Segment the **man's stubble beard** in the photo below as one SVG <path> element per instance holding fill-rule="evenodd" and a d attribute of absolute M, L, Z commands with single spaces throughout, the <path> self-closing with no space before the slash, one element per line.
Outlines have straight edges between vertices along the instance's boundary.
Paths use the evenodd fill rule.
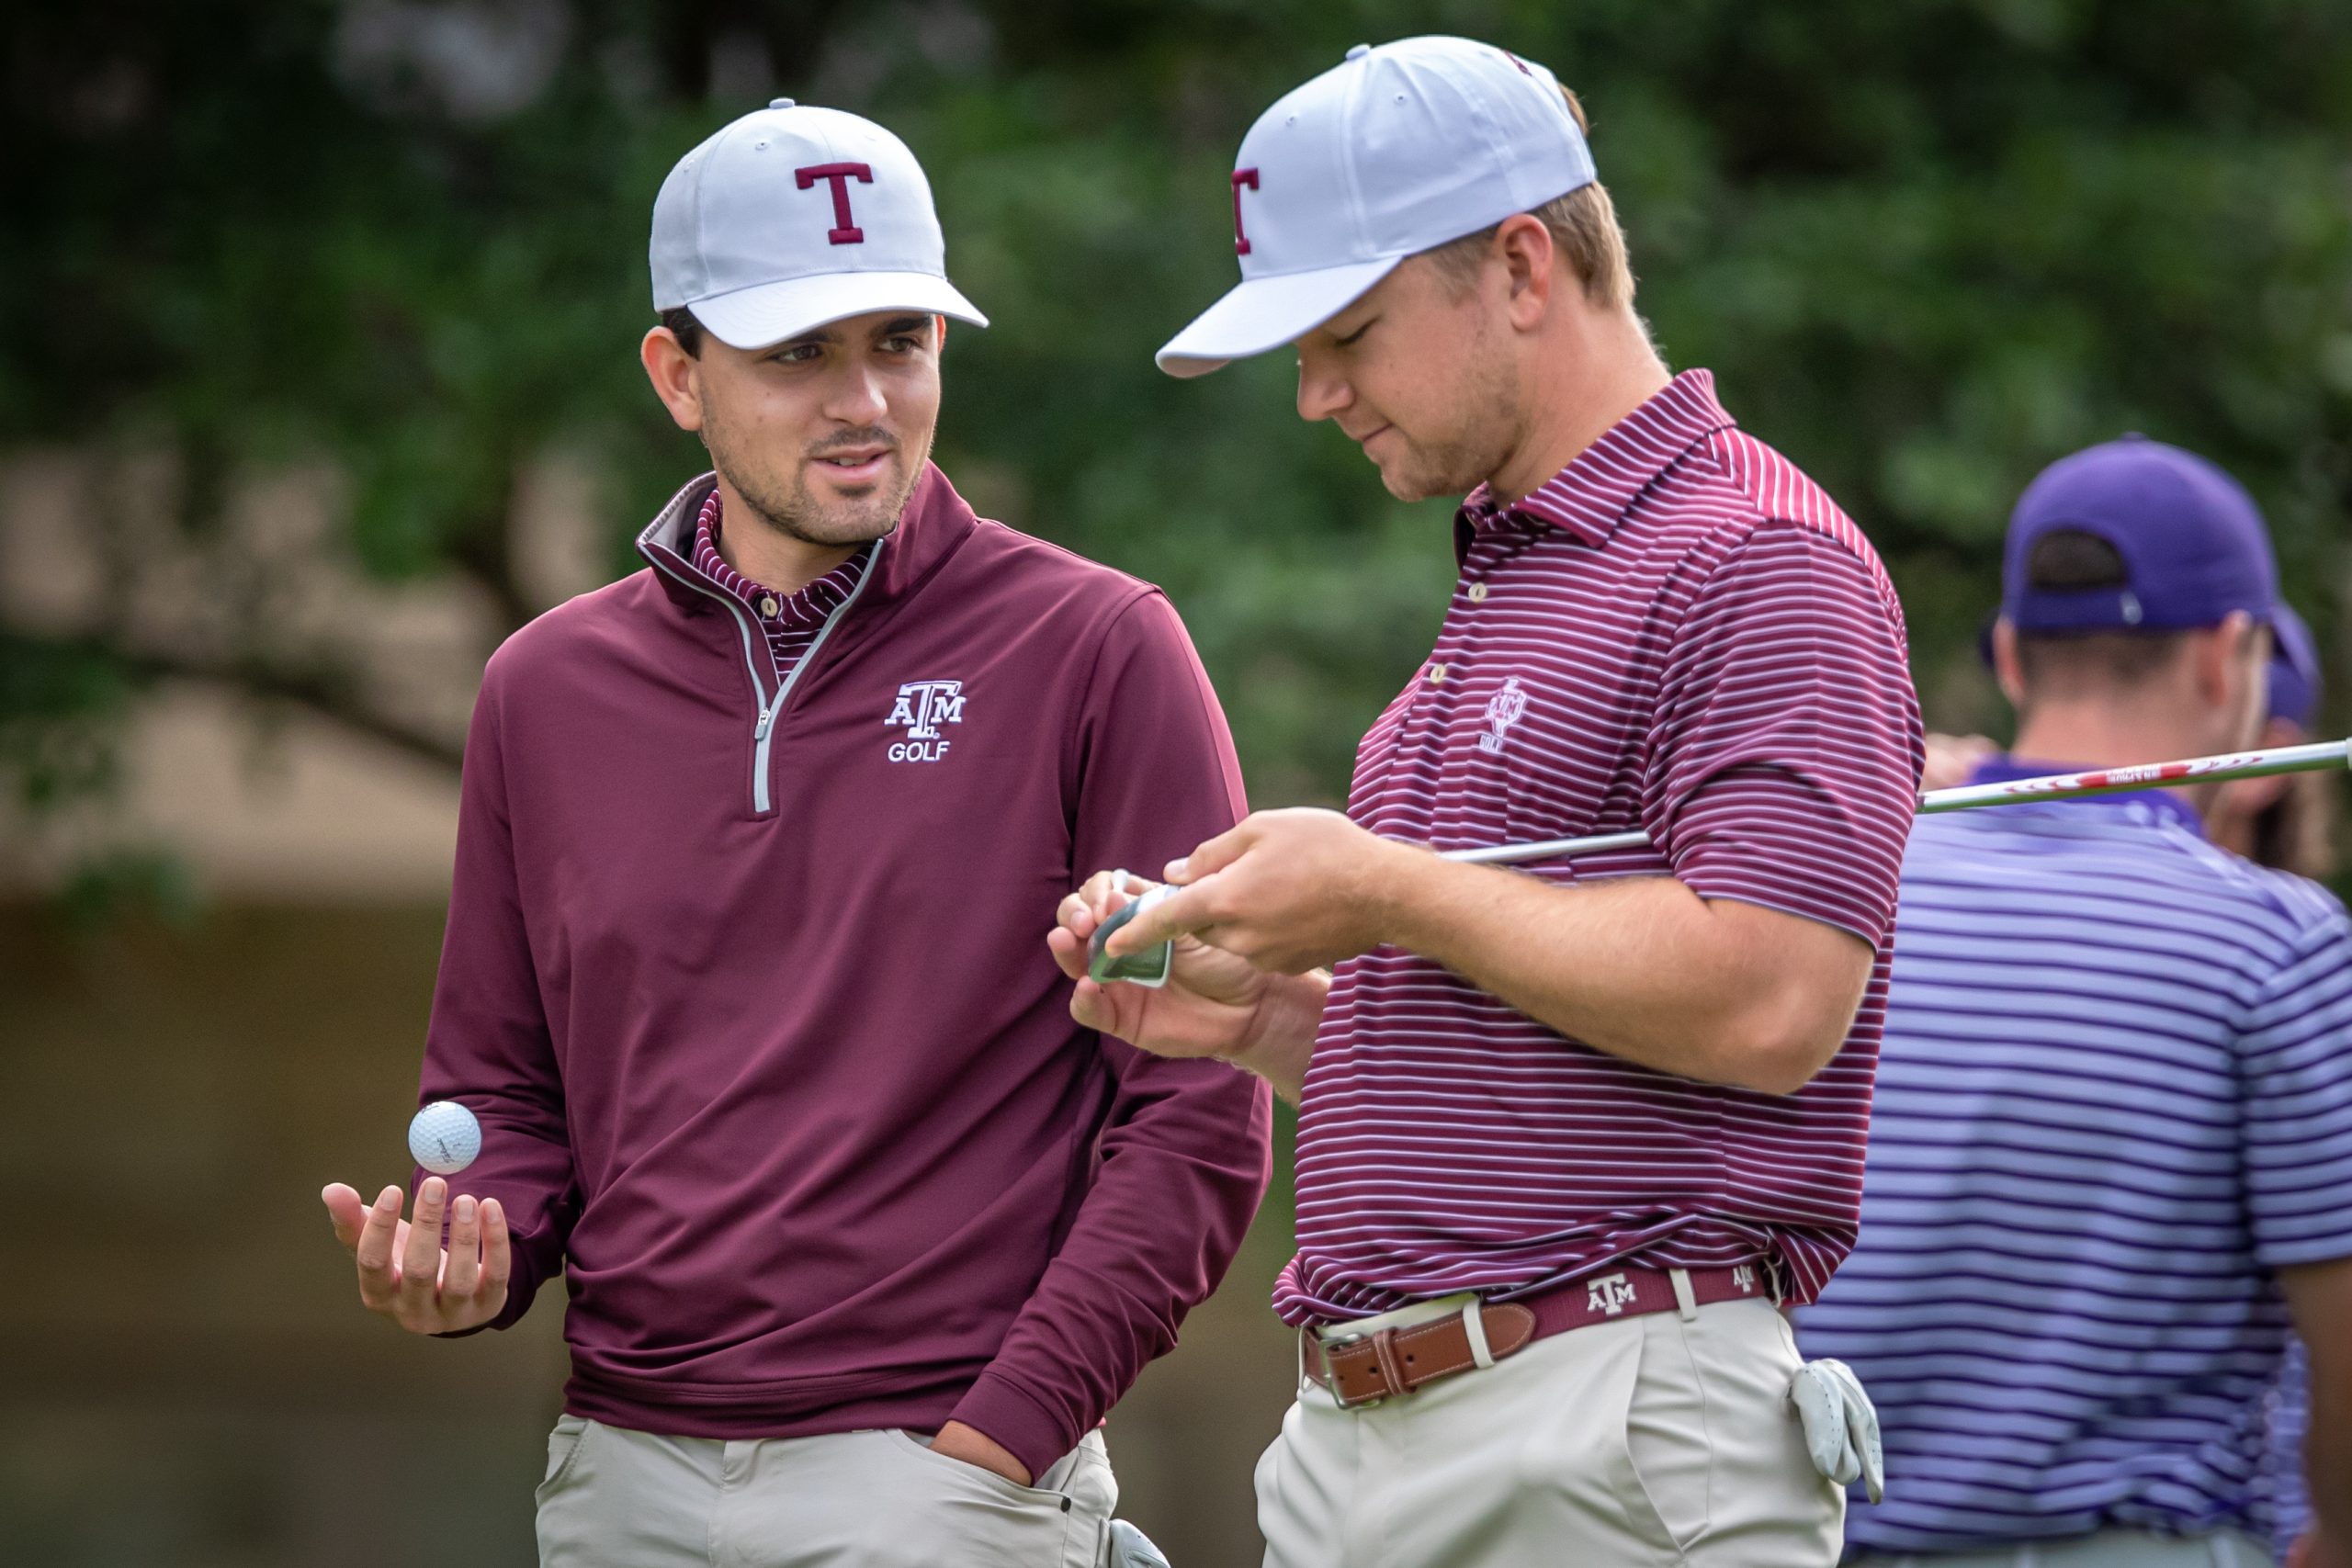
<path fill-rule="evenodd" d="M 782 535 L 809 544 L 831 547 L 865 543 L 893 532 L 925 469 L 936 428 L 924 430 L 919 447 L 911 450 L 904 441 L 895 443 L 891 457 L 897 475 L 865 498 L 835 504 L 820 502 L 805 480 L 806 465 L 793 461 L 789 479 L 776 477 L 757 450 L 748 454 L 723 420 L 707 418 L 702 436 L 713 466 L 760 520 Z"/>
<path fill-rule="evenodd" d="M 1460 423 L 1443 435 L 1421 441 L 1408 437 L 1406 457 L 1394 474 L 1384 471 L 1384 483 L 1400 501 L 1416 502 L 1441 496 L 1463 496 L 1492 478 L 1509 458 L 1523 436 L 1525 422 L 1509 360 L 1494 351 L 1492 335 L 1482 329 L 1457 393 L 1448 401 L 1461 415 Z"/>

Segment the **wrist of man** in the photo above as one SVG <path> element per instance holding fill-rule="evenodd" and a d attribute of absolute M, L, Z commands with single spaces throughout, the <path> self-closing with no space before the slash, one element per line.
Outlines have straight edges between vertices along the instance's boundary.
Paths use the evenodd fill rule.
<path fill-rule="evenodd" d="M 931 1445 L 933 1451 L 989 1472 L 1020 1486 L 1032 1485 L 1036 1472 L 1027 1467 L 1001 1444 L 971 1426 L 951 1419 L 934 1437 Z"/>
<path fill-rule="evenodd" d="M 1035 1478 L 1074 1446 L 1077 1439 L 1063 1430 L 1058 1419 L 1024 1386 L 992 1368 L 984 1370 L 949 1415 L 950 1422 L 960 1422 L 1001 1447 Z"/>
<path fill-rule="evenodd" d="M 1311 1053 L 1331 983 L 1330 972 L 1319 969 L 1297 976 L 1270 975 L 1241 1040 L 1222 1057 L 1227 1064 L 1280 1086 L 1303 1071 L 1303 1060 Z"/>
<path fill-rule="evenodd" d="M 1422 846 L 1396 844 L 1372 874 L 1366 895 L 1370 901 L 1369 917 L 1381 943 L 1443 962 L 1436 949 L 1442 945 L 1442 911 L 1452 879 L 1476 870 L 1447 860 Z"/>

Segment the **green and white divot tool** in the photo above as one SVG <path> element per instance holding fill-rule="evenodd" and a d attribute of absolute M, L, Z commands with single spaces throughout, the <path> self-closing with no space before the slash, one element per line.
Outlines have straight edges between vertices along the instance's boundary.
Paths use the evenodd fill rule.
<path fill-rule="evenodd" d="M 1146 909 L 1182 890 L 1176 884 L 1158 885 L 1107 918 L 1091 937 L 1088 976 L 1099 983 L 1126 982 L 1150 988 L 1165 987 L 1172 969 L 1172 943 L 1164 942 L 1128 955 L 1115 956 L 1107 953 L 1104 946 L 1111 935 Z"/>

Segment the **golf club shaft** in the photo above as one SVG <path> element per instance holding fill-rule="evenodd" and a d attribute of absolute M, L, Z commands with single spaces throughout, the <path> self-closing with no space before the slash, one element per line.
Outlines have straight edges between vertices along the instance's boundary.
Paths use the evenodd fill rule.
<path fill-rule="evenodd" d="M 1928 792 L 1921 795 L 1917 811 L 1925 815 L 1984 807 L 2071 799 L 2180 785 L 2352 766 L 2352 740 L 2337 740 L 2007 782 L 1963 785 Z M 1646 831 L 1630 831 L 1443 852 L 1443 858 L 1469 863 L 1516 864 L 1649 845 Z"/>

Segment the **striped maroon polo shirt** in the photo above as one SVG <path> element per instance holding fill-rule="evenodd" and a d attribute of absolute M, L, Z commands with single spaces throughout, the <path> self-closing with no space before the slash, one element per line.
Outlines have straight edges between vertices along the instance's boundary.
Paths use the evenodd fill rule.
<path fill-rule="evenodd" d="M 701 505 L 696 520 L 692 563 L 708 581 L 750 608 L 764 633 L 779 682 L 788 680 L 835 610 L 853 594 L 872 554 L 870 545 L 791 596 L 778 593 L 733 570 L 718 551 L 723 510 L 719 491 L 715 487 Z"/>
<path fill-rule="evenodd" d="M 1790 1298 L 1809 1302 L 1853 1244 L 1860 1194 L 1867 1114 L 1883 1016 L 1898 875 L 1921 765 L 1921 732 L 1898 601 L 1871 546 L 1826 494 L 1778 454 L 1738 431 L 1697 369 L 1679 377 L 1518 506 L 1474 493 L 1455 525 L 1460 576 L 1433 655 L 1361 743 L 1348 815 L 1373 832 L 1449 849 L 1643 829 L 1657 845 L 1530 869 L 1561 886 L 1611 876 L 1673 874 L 1705 897 L 1744 900 L 1852 931 L 1877 950 L 1868 990 L 1845 1044 L 1816 1079 L 1787 1097 L 1694 1081 L 1645 1068 L 1557 1034 L 1430 961 L 1386 946 L 1339 965 L 1306 1081 L 1296 1152 L 1297 1255 L 1276 1285 L 1276 1309 L 1292 1323 L 1345 1318 L 1465 1288 L 1509 1298 L 1620 1261 L 1694 1268 L 1769 1262 Z"/>

